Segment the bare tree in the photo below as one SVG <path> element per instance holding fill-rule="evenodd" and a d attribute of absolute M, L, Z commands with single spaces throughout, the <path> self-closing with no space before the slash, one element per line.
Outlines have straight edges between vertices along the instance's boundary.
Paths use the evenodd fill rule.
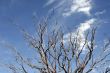
<path fill-rule="evenodd" d="M 60 29 L 58 30 L 55 29 L 51 31 L 48 28 L 48 26 L 47 19 L 44 19 L 43 21 L 39 23 L 37 29 L 36 27 L 36 31 L 37 35 L 34 37 L 28 33 L 24 30 L 23 31 L 22 29 L 25 40 L 29 43 L 29 46 L 33 47 L 37 53 L 38 56 L 35 62 L 36 62 L 39 64 L 37 65 L 31 62 L 27 59 L 22 56 L 19 52 L 15 50 L 16 56 L 16 61 L 19 65 L 19 68 L 18 68 L 14 65 L 8 65 L 7 67 L 11 69 L 13 73 L 29 73 L 25 66 L 27 66 L 33 70 L 34 68 L 35 72 L 37 70 L 41 73 L 89 73 L 96 69 L 96 70 L 101 68 L 99 67 L 107 62 L 106 61 L 110 58 L 106 58 L 110 55 L 110 50 L 109 46 L 110 44 L 110 40 L 106 41 L 104 44 L 100 49 L 99 48 L 95 48 L 96 45 L 95 40 L 95 36 L 97 27 L 92 27 L 86 35 L 83 45 L 80 50 L 79 43 L 80 42 L 82 41 L 78 38 L 79 36 L 79 32 L 73 35 L 71 32 L 70 34 L 68 42 L 65 43 L 63 30 Z M 100 54 L 96 54 L 98 53 L 94 50 L 98 50 L 96 49 L 100 50 Z M 108 69 L 107 68 L 105 73 L 107 73 Z M 102 70 L 102 73 L 105 71 L 106 70 Z M 14 49 L 16 48 L 12 47 L 10 47 Z M 83 50 L 87 49 L 86 50 L 86 51 Z M 81 53 L 85 52 L 84 53 L 84 54 Z"/>

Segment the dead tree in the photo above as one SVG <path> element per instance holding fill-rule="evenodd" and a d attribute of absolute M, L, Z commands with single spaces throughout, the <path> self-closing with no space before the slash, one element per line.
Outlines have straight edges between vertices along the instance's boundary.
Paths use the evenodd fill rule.
<path fill-rule="evenodd" d="M 20 66 L 20 72 L 15 72 L 18 71 L 14 65 L 7 66 L 14 72 L 12 73 L 29 73 L 25 67 L 26 66 L 27 66 L 33 69 L 37 70 L 41 73 L 89 73 L 93 71 L 95 69 L 97 70 L 100 66 L 101 65 L 106 62 L 107 58 L 110 54 L 109 48 L 110 42 L 110 40 L 107 41 L 103 46 L 104 47 L 99 48 L 95 48 L 96 43 L 95 39 L 96 29 L 98 28 L 94 27 L 90 29 L 88 33 L 87 33 L 82 47 L 79 50 L 79 45 L 81 41 L 78 37 L 79 37 L 79 33 L 78 32 L 75 34 L 73 35 L 71 32 L 70 35 L 68 37 L 69 39 L 67 43 L 64 42 L 64 36 L 65 36 L 61 29 L 57 30 L 55 29 L 51 31 L 48 28 L 48 24 L 46 19 L 44 20 L 38 24 L 38 28 L 37 26 L 36 31 L 37 35 L 34 37 L 22 29 L 25 40 L 29 43 L 29 46 L 33 47 L 37 53 L 39 57 L 36 60 L 36 61 L 39 65 L 40 66 L 33 64 L 34 63 L 28 61 L 28 59 L 24 58 L 20 53 L 16 51 L 16 60 L 17 62 Z M 96 54 L 98 53 L 94 50 L 98 50 L 96 49 L 100 50 L 100 54 Z M 86 48 L 86 50 L 84 54 L 81 53 L 83 53 Z M 102 46 L 101 44 L 100 46 Z"/>

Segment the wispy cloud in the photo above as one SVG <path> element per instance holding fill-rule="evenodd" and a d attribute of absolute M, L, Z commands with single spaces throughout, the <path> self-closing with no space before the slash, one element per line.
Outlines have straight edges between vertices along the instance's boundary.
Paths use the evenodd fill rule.
<path fill-rule="evenodd" d="M 44 5 L 45 7 L 50 5 L 56 2 L 57 3 L 53 6 L 55 7 L 51 7 L 57 9 L 58 13 L 60 11 L 63 16 L 71 16 L 73 13 L 82 12 L 87 15 L 89 16 L 92 14 L 90 12 L 93 6 L 91 5 L 93 4 L 92 0 L 47 0 L 47 3 Z"/>
<path fill-rule="evenodd" d="M 65 16 L 69 16 L 74 13 L 77 12 L 82 12 L 88 15 L 90 15 L 90 11 L 92 7 L 91 0 L 72 0 L 72 3 L 69 9 L 69 10 L 62 14 Z"/>
<path fill-rule="evenodd" d="M 47 0 L 47 3 L 43 6 L 48 6 L 54 3 L 56 1 L 54 0 Z"/>
<path fill-rule="evenodd" d="M 81 23 L 77 30 L 78 32 L 78 37 L 79 35 L 78 40 L 80 40 L 78 43 L 80 47 L 79 49 L 81 49 L 82 48 L 84 44 L 86 39 L 84 38 L 86 38 L 85 33 L 86 32 L 89 30 L 96 20 L 96 19 L 93 18 L 93 19 L 88 20 L 83 23 Z"/>
<path fill-rule="evenodd" d="M 101 15 L 107 12 L 105 11 L 107 10 L 103 10 L 95 13 L 96 16 Z"/>
<path fill-rule="evenodd" d="M 78 40 L 77 44 L 79 45 L 79 49 L 83 49 L 82 48 L 85 42 L 85 36 L 86 38 L 85 34 L 91 27 L 95 22 L 96 20 L 97 19 L 94 18 L 90 19 L 86 21 L 85 22 L 80 24 L 80 25 L 75 32 L 72 32 L 72 34 L 68 33 L 64 35 L 64 43 L 65 43 L 69 42 L 70 38 L 71 35 L 73 40 L 75 38 L 77 33 L 78 33 L 77 40 Z"/>

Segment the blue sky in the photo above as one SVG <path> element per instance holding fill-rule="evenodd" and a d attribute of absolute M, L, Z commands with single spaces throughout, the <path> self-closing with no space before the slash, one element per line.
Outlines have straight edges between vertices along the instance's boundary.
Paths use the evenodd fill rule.
<path fill-rule="evenodd" d="M 28 49 L 27 50 L 28 51 L 24 53 L 24 49 L 21 48 L 29 48 L 26 45 L 22 35 L 18 28 L 14 25 L 12 24 L 17 24 L 21 26 L 30 32 L 32 32 L 34 31 L 33 20 L 33 16 L 36 16 L 36 22 L 44 16 L 45 17 L 49 15 L 52 11 L 54 8 L 54 14 L 50 19 L 52 22 L 56 20 L 57 20 L 59 24 L 60 25 L 56 26 L 53 24 L 49 25 L 52 27 L 59 28 L 57 27 L 61 26 L 64 28 L 65 32 L 65 41 L 67 41 L 67 37 L 69 33 L 75 31 L 73 30 L 76 26 L 78 30 L 83 31 L 79 34 L 81 34 L 81 38 L 83 38 L 85 37 L 84 33 L 89 29 L 90 29 L 92 25 L 100 24 L 97 32 L 97 36 L 96 37 L 98 41 L 102 41 L 105 37 L 110 37 L 110 0 L 0 0 L 0 41 L 3 42 L 4 40 L 7 41 L 17 47 L 20 52 L 25 54 L 29 56 L 28 53 L 28 52 L 32 50 Z M 5 48 L 2 46 L 0 46 L 0 61 L 2 61 L 1 63 L 5 61 L 9 61 L 12 55 L 11 54 L 9 49 Z M 0 73 L 6 73 L 4 72 L 3 72 L 2 68 L 0 68 Z M 70 29 L 69 31 L 67 30 Z M 7 56 L 8 55 L 10 56 Z"/>

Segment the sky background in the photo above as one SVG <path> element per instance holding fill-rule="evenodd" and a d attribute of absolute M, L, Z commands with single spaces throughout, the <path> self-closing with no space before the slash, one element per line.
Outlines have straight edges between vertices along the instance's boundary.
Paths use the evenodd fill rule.
<path fill-rule="evenodd" d="M 94 26 L 98 24 L 99 24 L 99 28 L 98 28 L 96 37 L 97 41 L 101 42 L 103 41 L 105 37 L 110 37 L 110 0 L 0 0 L 0 43 L 2 43 L 5 41 L 12 44 L 24 55 L 30 57 L 29 53 L 29 51 L 32 57 L 34 51 L 30 50 L 25 42 L 23 38 L 23 36 L 17 26 L 13 24 L 16 24 L 22 27 L 31 33 L 34 33 L 34 17 L 36 17 L 36 22 L 42 18 L 50 15 L 50 26 L 52 30 L 54 28 L 59 28 L 59 26 L 62 26 L 64 28 L 65 36 L 65 41 L 69 40 L 67 39 L 68 35 L 70 32 L 75 33 L 74 29 L 76 26 L 77 30 L 80 30 L 81 37 L 83 40 L 85 36 L 84 34 L 87 30 L 91 28 L 92 24 Z M 12 59 L 12 54 L 10 50 L 2 46 L 0 46 L 0 63 L 11 63 Z M 0 68 L 0 73 L 9 73 L 8 71 L 3 68 Z M 52 23 L 51 22 L 53 22 L 56 21 L 58 22 L 58 25 L 56 26 Z M 69 32 L 68 30 L 69 28 Z M 81 43 L 83 43 L 82 41 Z M 54 14 L 51 14 L 52 13 Z M 25 50 L 26 49 L 28 50 Z M 27 52 L 24 52 L 25 51 Z"/>

